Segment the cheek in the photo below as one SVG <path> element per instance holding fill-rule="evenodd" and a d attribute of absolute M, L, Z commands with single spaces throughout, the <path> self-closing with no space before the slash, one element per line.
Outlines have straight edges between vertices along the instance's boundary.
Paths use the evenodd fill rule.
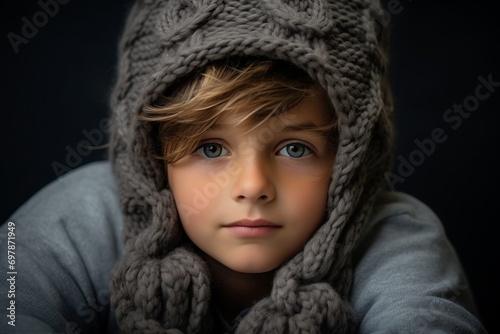
<path fill-rule="evenodd" d="M 212 183 L 207 180 L 206 173 L 194 172 L 190 169 L 186 168 L 180 168 L 170 167 L 167 169 L 169 185 L 174 197 L 177 210 L 179 214 L 182 224 L 187 227 L 198 222 L 203 217 L 210 213 L 215 202 L 214 194 L 216 194 L 218 189 Z"/>
<path fill-rule="evenodd" d="M 191 188 L 193 179 L 186 177 L 182 171 L 176 168 L 168 167 L 167 169 L 168 181 L 169 187 L 174 197 L 175 201 L 177 205 L 186 201 L 187 193 L 187 189 Z M 180 181 L 184 178 L 184 182 Z"/>
<path fill-rule="evenodd" d="M 189 212 L 198 213 L 199 209 L 195 208 L 192 201 L 193 197 L 194 190 L 196 185 L 195 180 L 191 177 L 187 177 L 186 173 L 183 173 L 182 169 L 173 168 L 169 166 L 167 169 L 168 181 L 169 186 L 174 198 L 176 207 L 182 221 L 184 220 L 183 217 L 187 215 L 189 216 Z"/>
<path fill-rule="evenodd" d="M 312 176 L 305 178 L 300 178 L 296 177 L 290 179 L 294 180 L 290 188 L 286 190 L 294 197 L 294 200 L 299 207 L 309 207 L 309 212 L 313 211 L 322 210 L 326 205 L 328 194 L 328 190 L 330 182 L 330 177 L 322 175 L 323 176 Z"/>
<path fill-rule="evenodd" d="M 290 208 L 289 213 L 289 217 L 296 217 L 298 224 L 301 224 L 300 229 L 315 231 L 322 222 L 325 214 L 327 203 L 328 189 L 330 181 L 323 179 L 318 179 L 314 180 L 306 180 L 303 182 L 297 182 L 285 191 L 289 196 L 285 207 Z"/>
<path fill-rule="evenodd" d="M 317 188 L 306 191 L 301 191 L 300 195 L 296 199 L 295 203 L 297 214 L 307 221 L 311 224 L 315 225 L 319 225 L 324 215 L 326 208 L 327 197 L 325 192 L 321 191 Z"/>

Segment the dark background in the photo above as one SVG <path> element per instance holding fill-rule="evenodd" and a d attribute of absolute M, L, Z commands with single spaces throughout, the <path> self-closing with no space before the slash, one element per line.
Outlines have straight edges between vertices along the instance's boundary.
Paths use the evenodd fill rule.
<path fill-rule="evenodd" d="M 387 8 L 387 20 L 392 32 L 392 43 L 390 71 L 395 101 L 398 143 L 394 173 L 399 175 L 400 161 L 416 157 L 419 149 L 415 141 L 429 141 L 435 128 L 441 128 L 446 141 L 435 144 L 432 152 L 421 156 L 420 165 L 393 184 L 394 189 L 412 194 L 430 206 L 442 220 L 447 233 L 465 268 L 484 324 L 490 333 L 500 333 L 498 322 L 500 277 L 497 269 L 499 261 L 499 240 L 494 225 L 499 222 L 496 211 L 499 207 L 498 147 L 500 86 L 454 129 L 442 118 L 448 109 L 471 99 L 481 76 L 500 83 L 500 23 L 492 2 L 399 0 L 399 5 Z M 57 12 L 15 52 L 8 38 L 10 32 L 22 36 L 23 16 L 31 22 L 42 7 L 36 0 L 3 3 L 1 12 L 2 38 L 0 46 L 2 85 L 1 89 L 2 109 L 0 121 L 1 169 L 0 221 L 4 221 L 24 202 L 38 190 L 61 175 L 63 165 L 70 169 L 105 157 L 105 149 L 78 154 L 79 145 L 88 139 L 88 133 L 93 133 L 94 144 L 105 144 L 107 135 L 108 101 L 115 74 L 116 45 L 130 1 L 92 1 L 74 0 L 60 5 Z"/>

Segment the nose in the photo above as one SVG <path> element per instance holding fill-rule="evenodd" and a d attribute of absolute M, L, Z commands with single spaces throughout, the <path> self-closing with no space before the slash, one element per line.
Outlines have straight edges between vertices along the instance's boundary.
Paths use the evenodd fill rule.
<path fill-rule="evenodd" d="M 253 159 L 246 159 L 240 163 L 241 168 L 236 180 L 233 184 L 232 195 L 234 200 L 240 202 L 248 201 L 249 202 L 263 204 L 270 202 L 275 198 L 275 188 L 274 183 L 276 179 L 272 171 L 272 167 L 256 157 L 251 158 Z"/>

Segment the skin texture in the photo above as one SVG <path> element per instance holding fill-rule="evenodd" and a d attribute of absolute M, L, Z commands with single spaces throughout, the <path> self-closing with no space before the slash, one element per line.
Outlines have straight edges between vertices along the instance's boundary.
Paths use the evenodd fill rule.
<path fill-rule="evenodd" d="M 320 225 L 325 213 L 332 163 L 334 155 L 325 132 L 317 129 L 330 123 L 332 116 L 327 105 L 326 94 L 322 93 L 305 99 L 282 115 L 275 116 L 256 126 L 235 125 L 235 115 L 226 114 L 221 121 L 203 135 L 195 152 L 172 164 L 167 165 L 169 185 L 173 193 L 183 228 L 193 243 L 200 249 L 208 264 L 216 283 L 225 290 L 218 296 L 224 306 L 236 303 L 234 310 L 243 308 L 268 293 L 271 286 L 273 271 L 300 251 Z M 247 220 L 232 227 L 228 225 L 245 219 L 258 225 L 252 228 L 238 226 L 248 224 Z M 237 303 L 231 291 L 238 294 Z M 271 223 L 273 227 L 261 227 Z"/>

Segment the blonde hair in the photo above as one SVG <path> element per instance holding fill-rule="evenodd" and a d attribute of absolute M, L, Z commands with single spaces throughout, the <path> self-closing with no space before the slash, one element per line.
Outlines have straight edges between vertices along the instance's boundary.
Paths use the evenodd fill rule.
<path fill-rule="evenodd" d="M 191 77 L 184 79 L 173 89 L 167 91 L 152 103 L 145 105 L 139 119 L 145 122 L 154 122 L 156 127 L 153 133 L 157 134 L 159 157 L 172 164 L 195 150 L 201 136 L 227 113 L 233 113 L 236 117 L 236 125 L 244 124 L 256 127 L 271 117 L 283 113 L 292 108 L 306 97 L 314 96 L 323 89 L 317 84 L 303 71 L 283 61 L 254 59 L 250 60 L 239 59 L 210 64 Z M 334 133 L 335 124 L 332 119 L 332 124 L 328 125 L 326 131 Z M 333 108 L 330 104 L 333 119 Z"/>

